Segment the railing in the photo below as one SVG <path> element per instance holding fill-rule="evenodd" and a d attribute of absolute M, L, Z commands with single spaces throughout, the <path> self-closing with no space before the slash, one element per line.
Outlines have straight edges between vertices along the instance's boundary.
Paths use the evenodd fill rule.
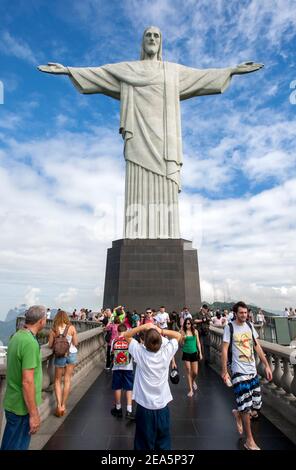
<path fill-rule="evenodd" d="M 78 333 L 78 363 L 75 368 L 71 384 L 72 389 L 82 381 L 89 374 L 91 370 L 97 367 L 99 372 L 103 369 L 105 362 L 105 341 L 102 327 L 97 325 L 96 327 L 92 327 L 86 331 Z M 55 406 L 55 400 L 53 391 L 54 387 L 54 372 L 53 355 L 52 350 L 45 345 L 41 346 L 43 379 L 42 386 L 42 403 L 39 408 L 41 419 L 45 420 L 49 415 L 53 413 Z M 4 418 L 2 405 L 5 390 L 6 374 L 6 360 L 5 363 L 0 365 L 0 425 L 3 431 Z"/>
<path fill-rule="evenodd" d="M 84 320 L 77 320 L 70 318 L 71 323 L 75 326 L 77 332 L 79 333 L 85 331 L 86 331 L 92 328 L 95 328 L 102 325 L 101 322 Z M 16 318 L 16 330 L 20 329 L 24 324 L 25 320 L 25 316 L 20 316 Z M 47 319 L 45 329 L 51 329 L 53 325 L 54 320 L 52 319 Z"/>
<path fill-rule="evenodd" d="M 80 333 L 103 325 L 101 322 L 84 320 L 76 320 L 70 318 L 71 324 L 75 326 L 77 333 Z M 49 331 L 53 326 L 54 319 L 47 319 L 46 324 L 43 330 L 37 335 L 38 341 L 41 344 L 47 344 L 48 340 Z M 25 322 L 25 316 L 19 316 L 16 320 L 16 330 L 22 328 Z"/>
<path fill-rule="evenodd" d="M 296 340 L 296 317 L 270 316 L 271 317 L 265 316 L 266 323 L 262 329 L 264 335 L 263 339 L 267 341 L 277 343 L 277 344 L 288 345 L 294 340 Z"/>
<path fill-rule="evenodd" d="M 263 404 L 266 403 L 275 410 L 293 425 L 296 426 L 296 350 L 289 347 L 283 346 L 260 340 L 260 344 L 265 353 L 273 375 L 272 381 L 268 382 L 265 377 L 264 371 L 264 367 L 258 357 L 256 357 L 257 370 L 260 380 L 263 397 Z M 221 369 L 221 352 L 223 340 L 223 329 L 210 327 L 211 347 L 211 360 L 216 368 Z"/>

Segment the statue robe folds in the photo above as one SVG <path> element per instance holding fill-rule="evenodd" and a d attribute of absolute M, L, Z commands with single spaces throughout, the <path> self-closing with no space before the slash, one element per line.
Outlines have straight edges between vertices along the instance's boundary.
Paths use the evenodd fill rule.
<path fill-rule="evenodd" d="M 180 238 L 178 195 L 181 189 L 180 182 L 180 170 L 182 163 L 182 150 L 180 108 L 180 101 L 197 96 L 221 93 L 229 86 L 231 75 L 231 69 L 195 69 L 168 62 L 144 60 L 140 61 L 111 64 L 100 67 L 90 67 L 84 68 L 68 67 L 71 80 L 79 92 L 86 94 L 102 93 L 121 101 L 120 124 L 120 132 L 125 140 L 124 153 L 126 164 L 125 211 L 124 238 Z"/>

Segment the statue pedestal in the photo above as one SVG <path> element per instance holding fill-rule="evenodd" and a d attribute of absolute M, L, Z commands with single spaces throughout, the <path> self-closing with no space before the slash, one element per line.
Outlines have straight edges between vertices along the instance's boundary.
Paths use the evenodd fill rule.
<path fill-rule="evenodd" d="M 139 313 L 144 311 L 148 307 L 158 310 L 163 304 L 168 312 L 175 310 L 179 312 L 184 306 L 188 306 L 191 312 L 194 313 L 199 310 L 201 303 L 197 254 L 197 250 L 192 248 L 192 242 L 182 239 L 120 239 L 112 242 L 112 248 L 108 249 L 107 258 L 104 294 L 103 308 L 125 305 L 131 310 L 136 309 Z"/>

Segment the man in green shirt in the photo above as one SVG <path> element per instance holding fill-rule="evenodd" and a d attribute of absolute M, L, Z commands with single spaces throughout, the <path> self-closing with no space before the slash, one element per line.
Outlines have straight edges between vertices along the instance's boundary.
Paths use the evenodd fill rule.
<path fill-rule="evenodd" d="M 41 403 L 42 379 L 42 370 L 40 346 L 36 338 L 37 333 L 43 329 L 46 323 L 46 308 L 42 306 L 32 306 L 27 311 L 25 317 L 25 323 L 24 327 L 16 332 L 10 340 L 7 353 L 7 386 L 3 406 L 5 411 L 6 421 L 6 425 L 3 436 L 1 450 L 27 450 L 29 446 L 31 435 L 37 432 L 40 425 L 40 416 L 37 408 Z"/>
<path fill-rule="evenodd" d="M 113 322 L 115 317 L 118 316 L 120 320 L 121 324 L 124 320 L 126 315 L 125 312 L 124 306 L 118 306 L 113 309 L 113 313 L 111 319 L 112 323 Z"/>

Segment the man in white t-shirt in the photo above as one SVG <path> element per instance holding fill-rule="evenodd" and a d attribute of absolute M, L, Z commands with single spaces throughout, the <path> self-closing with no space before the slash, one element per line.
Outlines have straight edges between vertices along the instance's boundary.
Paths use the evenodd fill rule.
<path fill-rule="evenodd" d="M 170 420 L 168 404 L 172 399 L 168 381 L 169 367 L 170 363 L 178 348 L 178 343 L 181 339 L 181 335 L 179 332 L 158 328 L 155 324 L 147 323 L 132 329 L 124 333 L 124 337 L 129 343 L 129 351 L 137 365 L 135 375 L 133 393 L 133 399 L 137 402 L 136 419 L 136 428 L 134 446 L 134 450 L 171 450 L 170 431 Z M 145 330 L 144 340 L 144 344 L 140 344 L 132 337 L 143 330 Z"/>
<path fill-rule="evenodd" d="M 246 441 L 244 445 L 247 450 L 260 450 L 254 440 L 251 429 L 251 416 L 258 417 L 258 412 L 261 408 L 261 393 L 254 355 L 254 349 L 259 357 L 265 368 L 265 374 L 268 381 L 272 380 L 272 373 L 264 353 L 257 339 L 258 335 L 252 324 L 247 321 L 248 311 L 247 305 L 243 302 L 239 302 L 232 307 L 235 314 L 235 320 L 226 326 L 224 330 L 222 354 L 222 370 L 221 375 L 226 384 L 233 385 L 237 405 L 237 409 L 233 411 L 239 434 L 243 434 L 243 427 L 246 433 Z M 229 360 L 231 369 L 231 382 L 227 369 L 227 359 Z M 228 357 L 228 352 L 231 347 L 231 357 Z"/>
<path fill-rule="evenodd" d="M 185 321 L 187 318 L 192 319 L 192 315 L 191 314 L 189 311 L 188 307 L 183 307 L 182 313 L 181 311 L 180 314 L 180 325 L 182 328 Z"/>
<path fill-rule="evenodd" d="M 283 312 L 282 316 L 287 317 L 289 317 L 289 313 L 288 308 L 285 308 Z"/>
<path fill-rule="evenodd" d="M 162 329 L 166 329 L 168 327 L 168 323 L 170 320 L 169 314 L 165 311 L 165 307 L 163 306 L 161 307 L 160 307 L 159 311 L 155 317 L 155 321 L 158 327 Z"/>
<path fill-rule="evenodd" d="M 266 322 L 264 314 L 262 310 L 263 309 L 259 309 L 256 317 L 256 323 L 263 326 Z"/>

